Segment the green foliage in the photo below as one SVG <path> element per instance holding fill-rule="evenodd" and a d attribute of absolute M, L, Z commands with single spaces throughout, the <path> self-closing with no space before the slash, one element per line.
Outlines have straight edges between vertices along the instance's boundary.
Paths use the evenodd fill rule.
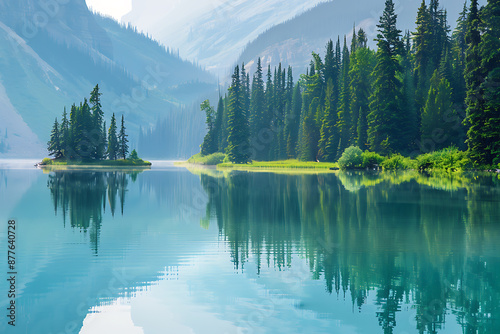
<path fill-rule="evenodd" d="M 217 132 L 215 127 L 216 123 L 216 114 L 214 108 L 210 104 L 209 100 L 205 100 L 200 106 L 201 110 L 205 112 L 206 115 L 207 133 L 201 146 L 201 153 L 204 155 L 208 155 L 217 152 L 218 148 L 218 137 Z"/>
<path fill-rule="evenodd" d="M 229 90 L 228 123 L 229 128 L 227 153 L 232 163 L 245 163 L 249 161 L 250 157 L 249 128 L 248 121 L 245 109 L 245 87 L 240 83 L 239 67 L 236 65 L 232 79 L 232 83 Z"/>
<path fill-rule="evenodd" d="M 302 169 L 325 170 L 329 170 L 337 168 L 338 165 L 335 163 L 315 162 L 307 161 L 301 161 L 294 159 L 288 159 L 290 160 L 270 161 L 254 161 L 248 164 L 237 164 L 227 163 L 225 160 L 224 163 L 218 165 L 218 167 L 223 168 L 251 170 L 252 169 L 258 169 L 262 170 L 267 169 Z"/>
<path fill-rule="evenodd" d="M 498 88 L 500 81 L 500 9 L 497 1 L 491 1 L 479 12 L 477 0 L 472 1 L 469 12 L 465 6 L 457 22 L 457 27 L 451 36 L 445 8 L 440 8 L 439 0 L 423 1 L 416 15 L 416 31 L 403 34 L 398 28 L 395 4 L 393 0 L 387 0 L 377 28 L 377 50 L 370 50 L 367 45 L 367 34 L 361 29 L 353 34 L 350 51 L 344 38 L 343 49 L 338 36 L 336 46 L 331 40 L 327 42 L 324 58 L 314 52 L 307 73 L 294 85 L 291 67 L 287 71 L 279 64 L 273 72 L 269 64 L 265 87 L 260 58 L 251 85 L 245 68 L 236 67 L 227 96 L 220 99 L 217 115 L 221 122 L 214 121 L 214 110 L 207 104 L 207 121 L 209 131 L 202 146 L 202 154 L 220 151 L 226 152 L 233 163 L 246 163 L 250 160 L 278 160 L 288 158 L 297 158 L 303 161 L 336 161 L 347 146 L 354 145 L 387 156 L 396 153 L 384 162 L 387 169 L 415 168 L 417 162 L 403 156 L 439 150 L 452 145 L 461 149 L 468 144 L 471 160 L 478 166 L 491 166 L 500 162 L 500 96 Z M 382 164 L 381 157 L 371 154 L 363 166 Z M 210 128 L 221 126 L 216 135 L 212 135 Z"/>
<path fill-rule="evenodd" d="M 472 167 L 471 162 L 466 152 L 461 151 L 454 147 L 450 147 L 437 151 L 421 155 L 416 158 L 417 164 L 417 168 L 420 170 L 448 170 L 452 171 L 461 170 Z"/>
<path fill-rule="evenodd" d="M 129 157 L 130 160 L 139 160 L 138 154 L 136 150 L 134 149 L 133 149 Z"/>
<path fill-rule="evenodd" d="M 107 154 L 110 160 L 116 160 L 118 156 L 119 152 L 119 143 L 117 135 L 117 126 L 116 121 L 115 114 L 113 113 L 110 126 L 108 130 L 108 145 Z"/>
<path fill-rule="evenodd" d="M 101 94 L 97 84 L 90 95 L 90 100 L 85 99 L 79 106 L 72 104 L 69 119 L 65 108 L 62 116 L 62 120 L 59 125 L 56 118 L 51 134 L 51 137 L 48 144 L 48 148 L 50 155 L 54 155 L 57 160 L 64 159 L 77 163 L 74 161 L 83 161 L 87 163 L 94 161 L 100 161 L 108 157 L 113 160 L 119 157 L 124 159 L 128 153 L 128 136 L 125 131 L 124 118 L 122 114 L 122 121 L 119 135 L 117 135 L 117 127 L 115 115 L 113 114 L 110 129 L 107 131 L 101 104 L 100 99 Z"/>
<path fill-rule="evenodd" d="M 197 154 L 189 158 L 187 162 L 195 164 L 206 165 L 217 165 L 224 162 L 227 156 L 223 153 L 218 152 L 205 156 L 200 153 Z"/>
<path fill-rule="evenodd" d="M 51 165 L 53 164 L 53 160 L 49 158 L 45 158 L 43 159 L 41 164 L 44 165 Z"/>
<path fill-rule="evenodd" d="M 381 165 L 384 170 L 398 170 L 415 169 L 416 165 L 415 161 L 407 157 L 405 157 L 399 154 L 395 154 L 390 157 L 382 162 Z"/>
<path fill-rule="evenodd" d="M 384 157 L 374 152 L 366 151 L 362 153 L 362 167 L 365 168 L 374 168 L 380 166 L 381 164 L 385 159 Z"/>
<path fill-rule="evenodd" d="M 362 166 L 363 162 L 363 151 L 359 148 L 355 146 L 351 146 L 347 148 L 346 148 L 341 157 L 338 161 L 338 164 L 341 169 L 349 169 L 358 168 Z"/>

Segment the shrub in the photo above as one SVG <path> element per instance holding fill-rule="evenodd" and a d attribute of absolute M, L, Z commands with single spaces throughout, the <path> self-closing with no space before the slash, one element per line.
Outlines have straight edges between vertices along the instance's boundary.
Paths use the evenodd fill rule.
<path fill-rule="evenodd" d="M 415 162 L 410 159 L 399 154 L 395 154 L 381 163 L 381 166 L 386 170 L 398 170 L 411 169 L 415 168 Z"/>
<path fill-rule="evenodd" d="M 349 146 L 351 147 L 346 148 L 338 162 L 340 169 L 347 169 L 358 168 L 362 166 L 363 160 L 362 154 L 363 154 L 362 150 L 360 148 L 353 146 Z"/>
<path fill-rule="evenodd" d="M 200 153 L 197 154 L 193 156 L 189 159 L 188 160 L 189 163 L 205 165 L 216 165 L 221 163 L 225 160 L 226 156 L 224 153 L 217 152 L 212 154 L 208 155 L 205 156 Z"/>
<path fill-rule="evenodd" d="M 129 157 L 130 160 L 139 160 L 138 154 L 136 150 L 134 149 L 133 149 Z"/>
<path fill-rule="evenodd" d="M 53 161 L 49 158 L 45 158 L 43 159 L 41 164 L 44 165 L 52 165 L 53 163 Z"/>
<path fill-rule="evenodd" d="M 422 156 L 417 157 L 417 166 L 419 170 L 443 169 L 444 170 L 461 170 L 471 166 L 471 163 L 467 155 L 467 153 L 459 150 L 455 147 L 450 147 L 441 150 L 421 155 Z"/>
<path fill-rule="evenodd" d="M 364 168 L 374 168 L 381 165 L 381 164 L 385 159 L 385 158 L 378 154 L 374 152 L 373 152 L 366 151 L 362 153 L 362 159 L 363 157 L 362 166 Z"/>

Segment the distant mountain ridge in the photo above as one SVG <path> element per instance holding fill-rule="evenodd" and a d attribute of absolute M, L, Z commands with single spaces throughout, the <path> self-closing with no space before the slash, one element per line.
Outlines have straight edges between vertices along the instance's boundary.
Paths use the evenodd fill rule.
<path fill-rule="evenodd" d="M 295 74 L 305 73 L 311 59 L 311 52 L 319 53 L 323 58 L 327 41 L 331 39 L 336 43 L 338 36 L 343 44 L 343 35 L 347 36 L 349 45 L 352 35 L 353 26 L 356 25 L 356 31 L 363 27 L 369 38 L 369 45 L 374 49 L 378 22 L 384 8 L 384 1 L 362 0 L 352 0 L 350 1 L 330 1 L 319 4 L 313 8 L 283 23 L 277 25 L 269 29 L 247 45 L 235 64 L 245 63 L 247 70 L 251 72 L 255 70 L 257 58 L 261 56 L 263 65 L 277 66 L 280 61 L 285 66 L 292 66 Z M 411 0 L 395 1 L 395 9 L 398 16 L 397 26 L 403 33 L 407 30 L 414 31 L 417 12 L 417 8 L 422 2 Z M 440 0 L 440 7 L 446 8 L 448 15 L 448 22 L 453 30 L 459 13 L 463 8 L 464 2 L 453 0 Z M 485 4 L 487 0 L 482 0 L 478 2 Z M 429 0 L 425 1 L 429 5 Z"/>
<path fill-rule="evenodd" d="M 296 16 L 326 0 L 221 0 L 176 0 L 160 3 L 150 0 L 132 0 L 132 12 L 123 17 L 123 22 L 128 22 L 151 34 L 163 43 L 180 49 L 180 55 L 188 59 L 194 60 L 212 72 L 223 78 L 229 73 L 232 64 L 243 50 L 246 44 L 256 38 L 267 29 Z"/>
<path fill-rule="evenodd" d="M 95 84 L 99 82 L 103 95 L 103 106 L 107 123 L 113 112 L 125 115 L 132 147 L 137 144 L 140 128 L 152 128 L 157 121 L 169 115 L 181 105 L 190 105 L 193 101 L 216 91 L 216 81 L 214 77 L 191 62 L 185 61 L 155 42 L 131 28 L 127 28 L 108 18 L 93 14 L 88 10 L 84 0 L 55 1 L 46 3 L 33 0 L 12 1 L 0 0 L 0 99 L 2 103 L 0 130 L 0 157 L 37 157 L 46 153 L 45 148 L 54 118 L 60 116 L 65 105 L 69 109 L 72 103 L 78 103 L 88 96 Z M 179 138 L 179 143 L 170 143 L 181 151 L 182 144 L 196 148 L 203 131 L 203 117 L 201 114 L 185 126 L 184 138 Z M 185 139 L 193 137 L 193 143 Z"/>

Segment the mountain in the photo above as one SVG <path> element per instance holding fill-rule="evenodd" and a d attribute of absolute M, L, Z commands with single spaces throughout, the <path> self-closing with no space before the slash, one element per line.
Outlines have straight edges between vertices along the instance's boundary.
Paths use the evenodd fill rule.
<path fill-rule="evenodd" d="M 132 11 L 123 17 L 122 21 L 130 23 L 142 30 L 146 31 L 164 44 L 180 49 L 180 55 L 188 59 L 195 60 L 204 67 L 222 77 L 228 74 L 232 64 L 242 52 L 246 44 L 256 38 L 261 33 L 275 25 L 292 18 L 324 0 L 252 0 L 181 0 L 162 2 L 155 0 L 132 0 Z"/>
<path fill-rule="evenodd" d="M 47 154 L 45 148 L 54 119 L 61 116 L 64 106 L 69 110 L 73 103 L 78 103 L 88 96 L 94 85 L 99 84 L 102 94 L 102 103 L 108 125 L 112 113 L 124 114 L 132 148 L 137 146 L 140 129 L 152 128 L 160 119 L 176 117 L 181 109 L 192 110 L 181 106 L 189 106 L 201 98 L 216 92 L 216 81 L 214 77 L 195 64 L 184 60 L 168 49 L 132 28 L 121 25 L 111 19 L 90 12 L 84 0 L 74 0 L 61 2 L 41 2 L 33 0 L 12 1 L 0 0 L 0 157 L 42 157 Z M 191 117 L 181 116 L 189 120 L 182 125 L 183 132 L 176 141 L 168 144 L 173 147 L 171 157 L 179 155 L 182 147 L 195 152 L 201 139 L 204 127 L 203 115 L 195 114 Z"/>
<path fill-rule="evenodd" d="M 349 1 L 331 1 L 319 4 L 313 8 L 285 22 L 271 28 L 261 34 L 247 45 L 236 63 L 240 64 L 244 62 L 248 71 L 252 72 L 255 70 L 257 58 L 261 56 L 263 65 L 277 66 L 280 61 L 284 66 L 292 65 L 295 75 L 305 73 L 311 59 L 312 50 L 324 57 L 326 44 L 330 38 L 336 42 L 339 36 L 342 44 L 344 34 L 350 44 L 354 24 L 357 30 L 362 27 L 367 34 L 370 46 L 374 48 L 378 22 L 384 8 L 384 0 L 353 0 Z M 403 31 L 409 30 L 414 31 L 417 12 L 421 2 L 410 0 L 395 1 L 395 8 L 398 15 L 398 28 Z M 452 29 L 455 27 L 455 22 L 463 8 L 464 2 L 453 0 L 441 0 L 439 5 L 447 10 L 449 23 Z M 480 0 L 479 4 L 485 4 L 487 0 Z"/>

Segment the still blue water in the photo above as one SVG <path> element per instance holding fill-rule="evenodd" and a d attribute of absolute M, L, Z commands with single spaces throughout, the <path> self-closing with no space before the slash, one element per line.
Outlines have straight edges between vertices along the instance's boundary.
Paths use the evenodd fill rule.
<path fill-rule="evenodd" d="M 121 333 L 395 333 L 500 333 L 500 177 L 496 174 L 423 175 L 414 172 L 396 173 L 344 173 L 295 175 L 264 173 L 192 171 L 157 161 L 149 171 L 95 170 L 41 171 L 25 161 L 2 162 L 0 166 L 0 261 L 2 279 L 0 285 L 0 333 Z M 9 289 L 7 259 L 7 227 L 9 218 L 16 220 L 16 327 L 8 325 Z"/>

